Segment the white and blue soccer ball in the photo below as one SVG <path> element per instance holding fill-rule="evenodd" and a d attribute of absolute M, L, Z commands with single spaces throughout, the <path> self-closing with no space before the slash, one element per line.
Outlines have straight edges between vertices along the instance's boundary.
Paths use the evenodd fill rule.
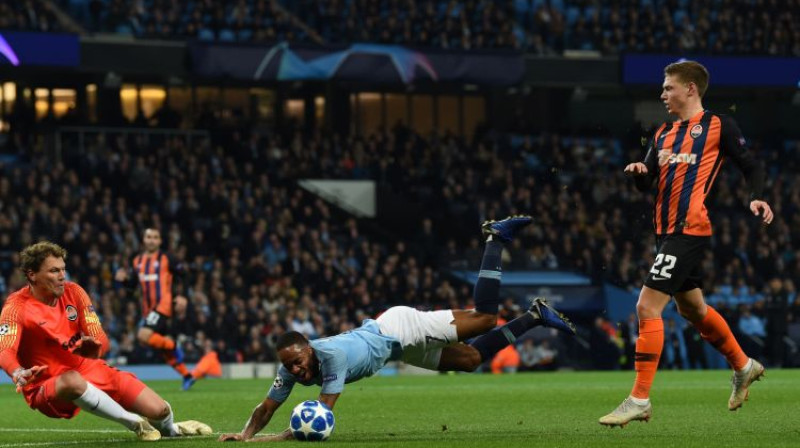
<path fill-rule="evenodd" d="M 316 400 L 308 400 L 299 404 L 293 409 L 290 421 L 290 429 L 295 439 L 299 441 L 323 441 L 329 438 L 334 429 L 335 422 L 332 410 L 325 404 Z"/>

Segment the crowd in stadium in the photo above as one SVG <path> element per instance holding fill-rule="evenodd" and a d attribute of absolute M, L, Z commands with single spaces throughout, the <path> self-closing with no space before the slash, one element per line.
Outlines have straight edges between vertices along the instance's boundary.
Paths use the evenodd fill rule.
<path fill-rule="evenodd" d="M 270 134 L 235 132 L 222 141 L 105 134 L 87 141 L 85 150 L 68 144 L 58 162 L 31 141 L 18 141 L 28 163 L 2 167 L 0 182 L 0 294 L 7 295 L 24 281 L 15 273 L 17 250 L 47 235 L 68 248 L 70 275 L 90 291 L 113 342 L 113 355 L 135 363 L 152 360 L 152 354 L 136 344 L 135 331 L 139 318 L 138 291 L 125 289 L 112 275 L 140 250 L 142 231 L 150 225 L 162 229 L 165 248 L 185 264 L 186 273 L 178 284 L 191 303 L 174 321 L 191 361 L 213 347 L 223 362 L 272 360 L 274 340 L 287 329 L 316 337 L 338 333 L 396 303 L 432 309 L 470 307 L 471 290 L 448 276 L 451 269 L 477 269 L 482 252 L 478 223 L 516 213 L 531 213 L 537 222 L 507 249 L 507 269 L 573 271 L 636 292 L 653 263 L 649 194 L 638 192 L 620 170 L 625 162 L 642 158 L 639 141 L 551 134 L 510 136 L 484 132 L 468 140 L 441 131 L 424 136 L 400 125 L 385 133 L 341 136 L 280 130 Z M 362 41 L 452 49 L 508 48 L 546 56 L 572 50 L 739 54 L 800 55 L 799 2 L 777 7 L 778 2 L 724 1 L 712 9 L 707 2 L 667 0 L 609 2 L 537 0 L 452 2 L 448 1 L 345 0 L 285 2 L 241 0 L 235 2 L 132 0 L 0 1 L 0 28 L 13 30 L 113 32 L 143 37 L 259 42 L 281 41 L 328 44 Z M 793 279 L 800 279 L 800 180 L 777 172 L 797 172 L 800 142 L 750 142 L 768 168 L 768 196 L 777 219 L 766 229 L 744 207 L 746 186 L 733 166 L 721 172 L 710 201 L 716 237 L 703 265 L 708 301 L 724 314 L 749 350 L 777 364 L 785 363 L 782 342 L 791 323 L 800 324 L 800 302 Z M 358 221 L 295 185 L 297 178 L 371 179 L 410 203 L 420 204 L 423 217 L 412 237 L 403 240 L 362 228 Z M 619 367 L 616 354 L 629 354 L 637 326 L 601 319 L 582 328 L 598 346 L 596 366 L 611 360 L 610 368 Z M 692 330 L 668 330 L 665 363 L 679 368 L 698 364 Z M 12 140 L 33 127 L 31 123 L 12 123 Z M 513 318 L 520 307 L 506 301 L 504 318 Z M 196 126 L 204 130 L 216 119 L 210 115 Z"/>
<path fill-rule="evenodd" d="M 63 31 L 63 27 L 48 3 L 38 0 L 15 1 L 13 0 L 2 0 L 0 3 L 0 29 L 6 29 L 18 31 L 29 31 L 48 32 Z"/>
<path fill-rule="evenodd" d="M 57 3 L 62 13 L 57 16 L 47 2 L 28 0 L 24 2 L 0 1 L 0 28 L 39 31 L 84 30 L 164 39 L 191 38 L 229 42 L 298 42 L 316 44 L 339 44 L 367 42 L 462 50 L 485 49 L 510 49 L 538 55 L 560 54 L 565 50 L 589 50 L 608 55 L 624 52 L 800 56 L 800 6 L 797 2 L 753 1 L 746 0 L 703 2 L 683 0 L 634 0 L 607 2 L 592 0 L 525 0 L 456 2 L 443 0 L 351 0 L 297 1 L 239 0 L 234 2 L 135 0 L 63 0 Z"/>
<path fill-rule="evenodd" d="M 135 344 L 134 332 L 139 318 L 137 293 L 113 282 L 113 274 L 140 250 L 142 230 L 151 225 L 163 230 L 165 248 L 185 263 L 187 272 L 179 287 L 192 299 L 187 314 L 176 317 L 177 330 L 185 336 L 190 359 L 201 355 L 204 348 L 216 347 L 222 361 L 267 360 L 273 355 L 269 347 L 283 331 L 294 329 L 315 337 L 338 333 L 396 303 L 429 308 L 459 308 L 470 305 L 471 289 L 447 277 L 449 269 L 478 268 L 482 251 L 477 225 L 483 220 L 526 211 L 537 220 L 508 250 L 506 264 L 508 269 L 557 269 L 574 271 L 636 291 L 653 261 L 647 194 L 639 193 L 622 174 L 620 160 L 641 158 L 641 149 L 620 152 L 620 141 L 550 136 L 508 138 L 491 135 L 471 143 L 448 134 L 423 137 L 402 126 L 390 132 L 343 138 L 295 133 L 287 140 L 276 134 L 240 137 L 238 132 L 222 146 L 207 140 L 189 146 L 184 138 L 104 135 L 89 139 L 83 152 L 67 144 L 60 164 L 37 152 L 29 152 L 30 164 L 4 168 L 0 180 L 0 196 L 4 211 L 0 231 L 2 286 L 4 295 L 21 285 L 22 278 L 14 273 L 16 251 L 44 235 L 51 235 L 69 250 L 70 275 L 89 290 L 113 340 L 116 356 L 125 356 L 129 362 L 147 361 L 149 354 Z M 745 186 L 732 166 L 719 175 L 712 209 L 717 227 L 714 248 L 704 263 L 709 301 L 730 319 L 732 326 L 755 341 L 782 339 L 790 322 L 800 322 L 800 303 L 792 279 L 800 278 L 800 257 L 795 242 L 800 240 L 800 181 L 790 177 L 776 178 L 768 187 L 777 219 L 767 231 L 751 218 L 743 204 Z M 411 201 L 427 205 L 416 236 L 402 242 L 361 231 L 356 220 L 295 185 L 295 179 L 307 177 L 373 179 Z M 798 169 L 791 145 L 784 151 L 762 151 L 756 142 L 753 149 L 766 160 L 769 172 Z M 624 351 L 624 325 L 604 322 L 609 341 Z M 520 310 L 507 303 L 507 318 Z"/>

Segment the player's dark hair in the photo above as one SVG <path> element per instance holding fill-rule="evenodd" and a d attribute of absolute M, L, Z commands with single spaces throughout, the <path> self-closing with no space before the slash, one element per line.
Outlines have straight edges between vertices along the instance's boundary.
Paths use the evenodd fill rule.
<path fill-rule="evenodd" d="M 26 277 L 29 271 L 38 272 L 42 264 L 47 257 L 52 256 L 58 258 L 66 259 L 67 251 L 57 244 L 47 241 L 42 241 L 24 248 L 20 253 L 20 259 L 19 268 Z"/>
<path fill-rule="evenodd" d="M 698 92 L 700 97 L 703 97 L 709 85 L 710 75 L 706 68 L 701 64 L 695 61 L 683 61 L 674 63 L 665 66 L 664 73 L 668 76 L 677 76 L 683 83 L 694 83 L 697 87 Z"/>
<path fill-rule="evenodd" d="M 159 233 L 160 236 L 161 234 L 161 230 L 158 228 L 154 226 L 146 226 L 142 231 L 142 238 L 144 238 L 144 237 L 147 232 L 151 230 Z"/>
<path fill-rule="evenodd" d="M 294 331 L 289 331 L 278 337 L 276 344 L 276 350 L 279 351 L 291 346 L 296 345 L 304 346 L 308 345 L 308 339 L 302 334 L 298 332 Z"/>

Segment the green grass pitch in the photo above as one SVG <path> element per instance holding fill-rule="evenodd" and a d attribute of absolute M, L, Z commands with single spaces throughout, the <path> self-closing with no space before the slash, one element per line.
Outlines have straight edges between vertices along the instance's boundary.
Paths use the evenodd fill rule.
<path fill-rule="evenodd" d="M 633 422 L 623 429 L 601 427 L 596 419 L 613 409 L 629 392 L 633 372 L 568 372 L 504 375 L 442 375 L 423 377 L 378 377 L 347 385 L 335 408 L 337 427 L 327 447 L 584 447 L 779 447 L 800 446 L 800 370 L 768 370 L 766 379 L 753 385 L 750 399 L 739 412 L 727 411 L 730 374 L 724 371 L 658 372 L 653 392 L 653 418 L 649 423 Z M 116 425 L 83 412 L 72 421 L 49 419 L 29 409 L 9 385 L 0 387 L 0 447 L 123 446 L 145 445 Z M 198 419 L 211 425 L 215 432 L 238 432 L 271 383 L 267 380 L 207 380 L 197 383 L 191 392 L 179 392 L 179 381 L 161 381 L 148 384 L 173 404 L 177 420 Z M 292 405 L 316 396 L 319 388 L 297 386 L 289 400 L 263 432 L 277 432 L 287 426 Z M 215 437 L 161 441 L 173 448 L 219 446 Z M 301 442 L 282 442 L 283 446 L 298 446 Z"/>

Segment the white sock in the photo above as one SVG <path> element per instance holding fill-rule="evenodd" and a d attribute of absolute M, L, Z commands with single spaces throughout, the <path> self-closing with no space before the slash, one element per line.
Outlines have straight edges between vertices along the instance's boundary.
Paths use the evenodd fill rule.
<path fill-rule="evenodd" d="M 87 387 L 85 392 L 78 398 L 72 401 L 74 404 L 83 410 L 97 416 L 120 423 L 132 431 L 143 418 L 133 413 L 127 411 L 107 394 L 90 383 L 87 382 Z"/>
<path fill-rule="evenodd" d="M 168 416 L 161 420 L 150 420 L 150 423 L 157 429 L 161 432 L 162 436 L 170 437 L 174 437 L 180 435 L 180 433 L 178 429 L 175 425 L 173 421 L 174 419 L 172 410 L 170 404 L 166 403 L 169 410 Z"/>
<path fill-rule="evenodd" d="M 739 370 L 735 372 L 744 373 L 749 372 L 753 365 L 753 361 L 750 357 L 746 365 L 740 370 Z"/>
<path fill-rule="evenodd" d="M 630 398 L 634 403 L 640 406 L 642 406 L 646 405 L 650 402 L 649 398 L 643 398 L 645 399 L 635 397 L 631 395 Z"/>

